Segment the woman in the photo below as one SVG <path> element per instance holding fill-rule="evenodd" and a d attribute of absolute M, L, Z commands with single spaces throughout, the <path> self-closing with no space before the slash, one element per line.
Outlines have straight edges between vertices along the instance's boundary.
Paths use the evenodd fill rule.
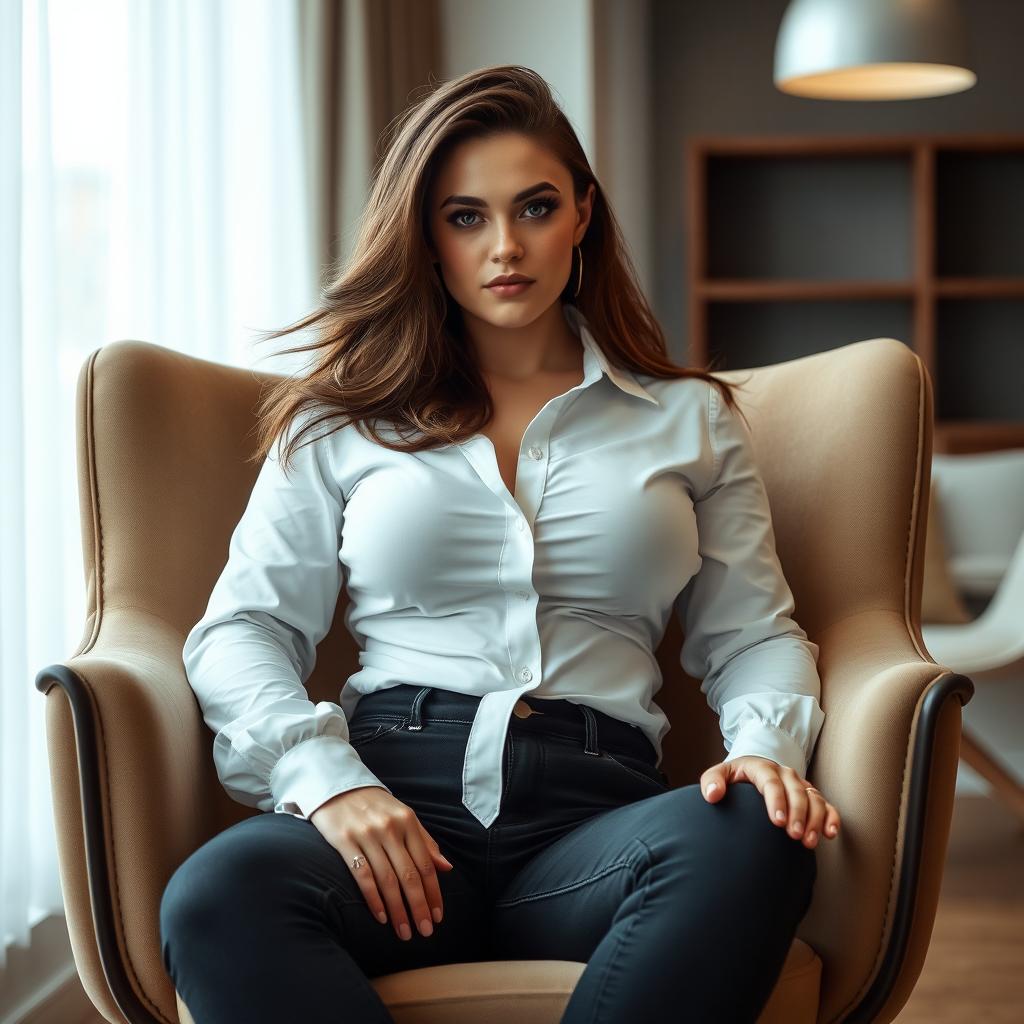
<path fill-rule="evenodd" d="M 571 959 L 588 963 L 561 1019 L 570 1023 L 666 1020 L 681 993 L 694 1020 L 754 1020 L 771 993 L 814 886 L 818 836 L 835 837 L 839 813 L 803 776 L 823 720 L 814 646 L 791 616 L 795 606 L 775 552 L 767 498 L 731 388 L 704 371 L 676 367 L 632 273 L 614 218 L 572 129 L 541 78 L 524 67 L 499 65 L 437 86 L 399 118 L 377 174 L 352 258 L 325 290 L 320 310 L 272 338 L 318 323 L 317 358 L 305 374 L 283 380 L 264 401 L 258 477 L 204 616 L 188 635 L 182 657 L 211 730 L 219 778 L 232 798 L 262 810 L 214 837 L 179 866 L 164 892 L 160 918 L 165 966 L 197 1022 L 391 1020 L 368 979 L 417 966 L 488 959 Z M 671 788 L 659 766 L 667 719 L 651 699 L 661 682 L 654 654 L 673 609 L 686 627 L 681 661 L 718 713 L 729 758 L 704 770 L 698 784 Z M 344 622 L 360 645 L 360 670 L 346 681 L 338 703 L 312 704 L 304 688 L 344 584 L 350 597 Z"/>

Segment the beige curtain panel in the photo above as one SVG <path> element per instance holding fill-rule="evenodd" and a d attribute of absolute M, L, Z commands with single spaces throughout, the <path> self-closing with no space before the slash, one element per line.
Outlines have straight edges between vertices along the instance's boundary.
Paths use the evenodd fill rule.
<path fill-rule="evenodd" d="M 357 219 L 365 207 L 372 170 L 378 157 L 378 139 L 389 122 L 420 94 L 416 91 L 440 79 L 440 36 L 438 0 L 308 0 L 300 6 L 305 132 L 309 147 L 310 187 L 317 264 L 323 275 L 329 262 L 347 255 Z"/>

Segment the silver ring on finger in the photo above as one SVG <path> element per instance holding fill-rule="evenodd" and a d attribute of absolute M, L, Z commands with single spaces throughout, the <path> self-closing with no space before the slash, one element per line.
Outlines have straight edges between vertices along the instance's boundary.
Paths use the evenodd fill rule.
<path fill-rule="evenodd" d="M 819 794 L 820 795 L 822 795 L 820 791 L 814 787 L 804 787 L 806 792 L 815 792 Z"/>
<path fill-rule="evenodd" d="M 364 856 L 360 855 L 356 855 L 353 859 L 352 864 L 353 869 L 358 869 L 366 864 L 366 860 Z"/>

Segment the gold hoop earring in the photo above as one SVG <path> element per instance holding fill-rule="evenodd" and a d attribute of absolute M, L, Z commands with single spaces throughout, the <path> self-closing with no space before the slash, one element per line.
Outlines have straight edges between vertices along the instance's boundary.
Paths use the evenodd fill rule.
<path fill-rule="evenodd" d="M 575 245 L 574 247 L 579 254 L 579 267 L 577 284 L 574 293 L 574 298 L 578 296 L 581 288 L 583 271 L 583 262 L 582 251 L 579 245 Z"/>

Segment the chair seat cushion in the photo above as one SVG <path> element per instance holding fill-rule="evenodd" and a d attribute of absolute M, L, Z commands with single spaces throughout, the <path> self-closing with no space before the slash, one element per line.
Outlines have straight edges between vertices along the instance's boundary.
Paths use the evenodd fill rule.
<path fill-rule="evenodd" d="M 371 982 L 398 1024 L 558 1024 L 585 964 L 574 961 L 548 960 L 488 961 L 434 966 L 379 976 Z M 817 1016 L 822 962 L 814 950 L 800 939 L 795 939 L 771 997 L 757 1024 L 813 1024 Z"/>
<path fill-rule="evenodd" d="M 528 960 L 524 961 L 486 961 L 434 966 L 379 976 L 370 980 L 397 1024 L 557 1024 L 586 965 L 576 961 Z M 794 940 L 773 993 L 758 1020 L 758 1024 L 813 1024 L 817 1016 L 822 960 L 802 939 Z M 176 995 L 180 1024 L 196 1024 L 180 996 Z"/>

